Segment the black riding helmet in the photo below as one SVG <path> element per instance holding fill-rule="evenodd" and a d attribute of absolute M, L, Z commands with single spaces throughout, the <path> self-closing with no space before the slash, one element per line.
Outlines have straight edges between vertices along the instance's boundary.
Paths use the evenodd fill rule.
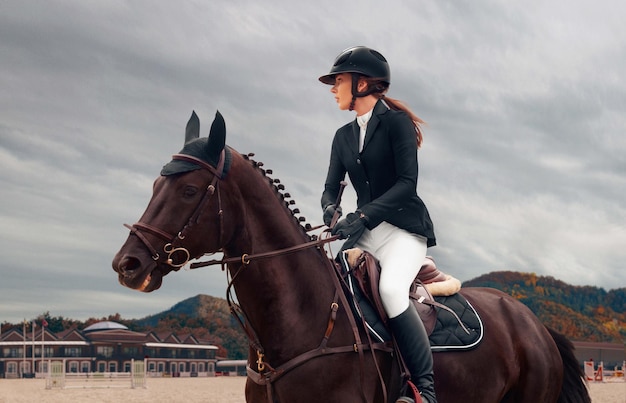
<path fill-rule="evenodd" d="M 337 57 L 329 73 L 319 78 L 320 82 L 330 85 L 335 85 L 335 75 L 343 73 L 351 73 L 352 77 L 352 100 L 348 109 L 353 111 L 355 104 L 356 98 L 366 96 L 375 93 L 384 93 L 389 86 L 390 82 L 390 70 L 387 61 L 382 54 L 377 51 L 364 46 L 356 46 L 345 50 Z M 364 92 L 357 91 L 358 81 L 360 76 L 378 79 L 378 84 L 372 85 Z"/>
<path fill-rule="evenodd" d="M 364 46 L 357 46 L 346 49 L 338 55 L 329 73 L 318 78 L 323 84 L 334 85 L 335 75 L 343 73 L 354 73 L 373 78 L 377 78 L 388 85 L 390 84 L 390 70 L 387 61 L 382 54 L 377 51 Z"/>

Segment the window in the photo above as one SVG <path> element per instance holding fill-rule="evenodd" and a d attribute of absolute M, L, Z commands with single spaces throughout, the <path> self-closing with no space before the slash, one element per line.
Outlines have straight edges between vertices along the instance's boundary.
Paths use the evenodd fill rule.
<path fill-rule="evenodd" d="M 113 356 L 114 349 L 113 346 L 97 346 L 97 347 L 96 351 L 97 355 L 107 358 L 109 358 Z"/>
<path fill-rule="evenodd" d="M 156 366 L 157 365 L 153 362 L 149 362 L 148 365 L 148 372 L 155 372 Z"/>
<path fill-rule="evenodd" d="M 68 357 L 81 357 L 82 355 L 82 349 L 79 347 L 66 347 L 65 350 L 65 356 Z"/>
<path fill-rule="evenodd" d="M 81 363 L 81 372 L 84 373 L 89 373 L 90 371 L 90 362 L 84 361 L 82 362 Z"/>
<path fill-rule="evenodd" d="M 109 372 L 117 372 L 117 362 L 113 361 L 109 362 Z"/>
<path fill-rule="evenodd" d="M 17 372 L 17 363 L 13 362 L 9 362 L 7 365 L 7 373 L 12 374 L 16 374 Z"/>
<path fill-rule="evenodd" d="M 54 348 L 52 347 L 45 347 L 44 350 L 45 356 L 46 358 L 54 356 Z"/>
<path fill-rule="evenodd" d="M 27 362 L 21 362 L 20 365 L 21 373 L 30 373 L 30 361 L 25 361 Z"/>
<path fill-rule="evenodd" d="M 106 362 L 104 361 L 99 361 L 97 365 L 97 371 L 100 372 L 106 372 Z"/>
<path fill-rule="evenodd" d="M 124 372 L 131 372 L 131 362 L 127 361 L 125 361 L 124 364 Z"/>
<path fill-rule="evenodd" d="M 21 348 L 5 348 L 4 351 L 4 356 L 6 357 L 15 358 L 22 357 L 23 355 L 23 349 Z"/>
<path fill-rule="evenodd" d="M 181 363 L 183 362 L 179 363 L 179 372 L 185 372 L 185 363 Z"/>
<path fill-rule="evenodd" d="M 76 361 L 70 361 L 68 367 L 68 371 L 71 373 L 78 373 L 79 365 L 80 364 Z"/>
<path fill-rule="evenodd" d="M 123 350 L 123 354 L 126 355 L 134 356 L 138 355 L 138 348 L 136 347 L 124 347 Z"/>

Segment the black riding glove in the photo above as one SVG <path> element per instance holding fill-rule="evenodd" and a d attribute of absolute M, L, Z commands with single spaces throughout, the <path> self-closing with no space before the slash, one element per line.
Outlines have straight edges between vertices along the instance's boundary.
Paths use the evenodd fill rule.
<path fill-rule="evenodd" d="M 324 222 L 326 226 L 330 226 L 331 223 L 336 211 L 338 213 L 338 217 L 341 217 L 342 213 L 342 210 L 340 206 L 338 207 L 337 208 L 335 204 L 330 204 L 324 208 L 323 217 L 323 222 Z"/>
<path fill-rule="evenodd" d="M 367 222 L 367 217 L 357 210 L 355 213 L 348 214 L 346 218 L 341 220 L 332 228 L 331 233 L 333 235 L 338 235 L 340 239 L 345 239 L 349 238 L 358 239 L 362 234 L 366 228 Z"/>

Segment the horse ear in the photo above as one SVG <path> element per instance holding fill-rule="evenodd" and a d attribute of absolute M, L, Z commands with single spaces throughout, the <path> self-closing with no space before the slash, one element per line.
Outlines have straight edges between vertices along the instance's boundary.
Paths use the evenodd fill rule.
<path fill-rule="evenodd" d="M 222 116 L 217 110 L 215 118 L 211 126 L 210 133 L 208 139 L 206 152 L 211 156 L 213 161 L 218 161 L 220 153 L 224 149 L 225 143 L 226 131 L 225 122 Z"/>
<path fill-rule="evenodd" d="M 185 145 L 192 140 L 199 138 L 200 126 L 199 118 L 193 110 L 192 114 L 187 124 L 185 134 Z"/>

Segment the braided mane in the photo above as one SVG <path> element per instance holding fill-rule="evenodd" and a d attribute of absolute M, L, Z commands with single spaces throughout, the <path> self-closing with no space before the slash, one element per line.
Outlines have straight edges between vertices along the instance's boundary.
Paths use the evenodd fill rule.
<path fill-rule="evenodd" d="M 268 181 L 269 185 L 273 188 L 276 196 L 282 203 L 281 203 L 290 213 L 293 217 L 295 222 L 301 229 L 304 235 L 308 237 L 311 240 L 317 240 L 317 235 L 309 235 L 308 232 L 314 229 L 310 223 L 306 223 L 306 218 L 300 215 L 300 210 L 295 205 L 296 203 L 288 192 L 285 192 L 285 186 L 281 183 L 279 179 L 274 179 L 269 176 L 273 174 L 273 170 L 263 168 L 265 163 L 256 161 L 252 158 L 256 154 L 252 153 L 244 154 L 242 152 L 241 156 L 246 160 L 250 162 L 252 166 L 256 168 Z"/>

